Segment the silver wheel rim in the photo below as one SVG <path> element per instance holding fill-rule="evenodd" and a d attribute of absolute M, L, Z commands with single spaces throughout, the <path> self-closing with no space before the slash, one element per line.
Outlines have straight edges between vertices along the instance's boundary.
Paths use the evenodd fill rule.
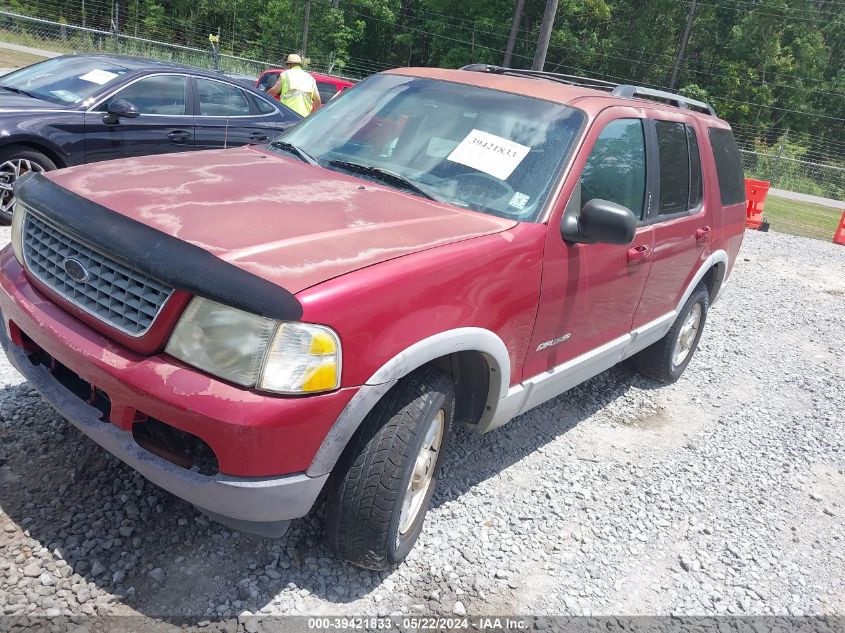
<path fill-rule="evenodd" d="M 39 173 L 44 172 L 44 168 L 37 163 L 28 159 L 11 159 L 0 164 L 0 211 L 12 215 L 15 199 L 13 188 L 16 181 L 21 176 L 29 172 L 35 172 Z"/>
<path fill-rule="evenodd" d="M 445 426 L 445 411 L 441 408 L 431 421 L 419 452 L 415 460 L 413 471 L 403 499 L 398 531 L 401 536 L 408 532 L 423 509 L 423 505 L 432 482 L 435 468 L 437 463 Z"/>
<path fill-rule="evenodd" d="M 691 354 L 701 322 L 702 308 L 700 303 L 696 303 L 692 307 L 682 325 L 675 344 L 673 354 L 673 363 L 676 367 L 683 363 Z"/>

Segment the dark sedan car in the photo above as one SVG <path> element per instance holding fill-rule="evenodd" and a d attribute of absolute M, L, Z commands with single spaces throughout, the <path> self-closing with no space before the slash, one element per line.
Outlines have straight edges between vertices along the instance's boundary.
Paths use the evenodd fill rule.
<path fill-rule="evenodd" d="M 265 94 L 225 75 L 157 61 L 121 56 L 90 55 L 57 57 L 0 77 L 0 221 L 10 221 L 13 209 L 15 180 L 23 173 L 116 158 L 263 143 L 302 118 Z"/>

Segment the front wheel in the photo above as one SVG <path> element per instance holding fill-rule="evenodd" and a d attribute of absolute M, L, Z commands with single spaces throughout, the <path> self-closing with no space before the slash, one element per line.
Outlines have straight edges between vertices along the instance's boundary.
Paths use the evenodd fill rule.
<path fill-rule="evenodd" d="M 20 177 L 29 172 L 42 172 L 55 169 L 56 165 L 48 157 L 41 153 L 23 146 L 11 145 L 0 149 L 0 224 L 10 224 L 13 215 L 15 199 L 14 184 Z"/>
<path fill-rule="evenodd" d="M 634 366 L 638 372 L 646 376 L 665 383 L 675 382 L 683 373 L 697 348 L 704 327 L 709 306 L 709 293 L 705 286 L 699 284 L 684 305 L 668 333 L 659 341 L 639 353 L 632 358 Z"/>
<path fill-rule="evenodd" d="M 380 570 L 403 560 L 417 540 L 437 484 L 440 467 L 450 434 L 454 411 L 454 387 L 448 376 L 437 368 L 427 367 L 403 379 L 392 388 L 368 415 L 333 471 L 328 496 L 326 535 L 328 542 L 343 559 L 364 568 Z"/>

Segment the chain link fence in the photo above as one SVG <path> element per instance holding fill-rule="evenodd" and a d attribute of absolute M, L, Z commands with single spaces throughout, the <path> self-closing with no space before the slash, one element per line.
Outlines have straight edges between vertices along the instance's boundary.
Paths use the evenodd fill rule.
<path fill-rule="evenodd" d="M 845 168 L 834 165 L 801 160 L 778 155 L 740 149 L 746 177 L 770 182 L 772 187 L 841 201 L 845 201 Z"/>
<path fill-rule="evenodd" d="M 118 31 L 64 23 L 25 15 L 4 9 L 0 6 L 0 39 L 11 42 L 60 53 L 103 53 L 141 56 L 255 78 L 268 67 L 277 67 L 283 62 L 279 59 L 271 60 L 255 59 L 221 52 L 218 46 L 209 41 L 207 48 L 158 41 Z M 332 55 L 322 57 L 308 58 L 309 70 L 332 74 L 356 80 L 385 68 L 357 66 L 348 62 L 342 70 Z"/>

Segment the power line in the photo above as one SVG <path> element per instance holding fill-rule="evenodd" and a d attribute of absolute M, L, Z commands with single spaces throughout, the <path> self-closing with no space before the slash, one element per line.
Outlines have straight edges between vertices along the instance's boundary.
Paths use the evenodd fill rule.
<path fill-rule="evenodd" d="M 796 16 L 787 16 L 770 13 L 756 11 L 752 8 L 748 8 L 700 2 L 700 6 L 705 6 L 722 9 L 731 9 L 737 11 L 744 11 L 749 13 L 753 13 L 758 16 L 772 17 L 777 18 L 786 18 L 789 20 L 795 20 L 817 24 L 819 20 L 812 18 L 808 18 Z M 837 14 L 831 14 L 835 17 L 841 17 Z"/>
<path fill-rule="evenodd" d="M 786 13 L 798 11 L 804 13 L 808 13 L 817 16 L 837 16 L 841 15 L 838 11 L 828 12 L 807 8 L 793 7 L 785 7 L 762 3 L 750 2 L 747 0 L 733 0 L 734 4 L 749 5 L 749 9 L 740 8 L 724 4 L 718 6 L 725 8 L 735 8 L 741 10 L 750 11 L 762 8 L 778 11 L 782 11 Z M 714 2 L 718 2 L 718 0 L 711 0 Z"/>
<path fill-rule="evenodd" d="M 838 97 L 845 98 L 845 94 L 822 91 L 816 89 L 790 85 L 773 83 L 743 77 L 743 81 L 767 87 L 796 90 Z M 611 58 L 632 63 L 657 67 L 662 68 L 673 68 L 668 64 L 663 64 L 614 55 L 611 53 L 597 50 L 594 54 L 598 56 Z M 687 71 L 710 76 L 724 78 L 724 76 L 719 74 L 693 68 L 686 68 Z"/>

